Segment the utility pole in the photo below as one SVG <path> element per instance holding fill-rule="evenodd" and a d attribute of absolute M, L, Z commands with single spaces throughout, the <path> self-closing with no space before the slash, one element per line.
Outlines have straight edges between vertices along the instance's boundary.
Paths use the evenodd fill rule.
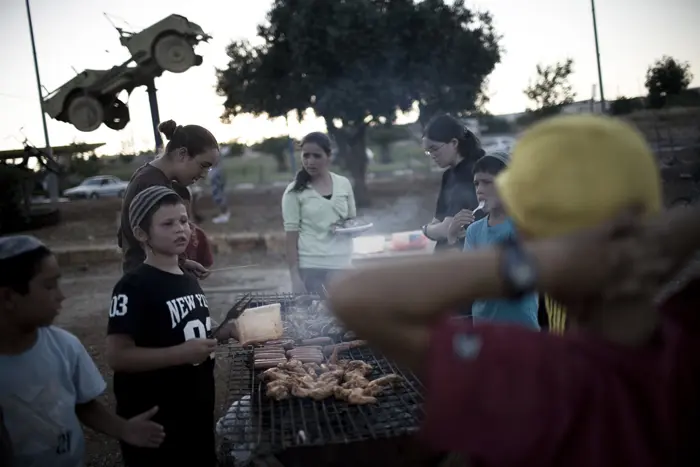
<path fill-rule="evenodd" d="M 593 24 L 596 55 L 598 75 L 599 85 L 600 90 L 601 110 L 603 113 L 607 113 L 607 108 L 604 93 L 600 55 L 598 35 L 597 28 L 597 23 L 595 5 L 595 0 L 591 0 L 591 5 Z"/>
<path fill-rule="evenodd" d="M 37 54 L 32 20 L 29 0 L 25 0 L 30 35 L 33 57 L 40 106 L 45 142 L 45 150 L 49 158 L 53 158 L 52 148 L 50 144 L 49 136 L 47 127 L 46 116 L 43 107 L 42 87 L 40 77 Z M 58 203 L 58 182 L 57 175 L 50 171 L 46 173 L 48 189 L 52 203 Z"/>

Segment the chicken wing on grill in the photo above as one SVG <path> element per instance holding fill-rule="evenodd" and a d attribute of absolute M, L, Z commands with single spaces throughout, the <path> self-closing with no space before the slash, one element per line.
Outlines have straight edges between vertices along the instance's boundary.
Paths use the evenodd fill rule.
<path fill-rule="evenodd" d="M 395 374 L 390 374 L 370 381 L 369 377 L 373 369 L 371 365 L 359 360 L 342 360 L 326 364 L 304 363 L 294 359 L 265 371 L 261 375 L 261 379 L 267 383 L 267 396 L 276 400 L 284 400 L 291 396 L 321 400 L 331 397 L 356 405 L 372 404 L 377 402 L 377 396 L 384 390 L 401 381 L 401 377 Z"/>

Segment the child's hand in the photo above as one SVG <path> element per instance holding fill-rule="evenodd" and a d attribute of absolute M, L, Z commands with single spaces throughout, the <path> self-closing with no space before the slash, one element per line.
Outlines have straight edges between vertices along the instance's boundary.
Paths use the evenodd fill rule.
<path fill-rule="evenodd" d="M 128 420 L 125 425 L 124 430 L 123 441 L 134 446 L 150 448 L 158 448 L 165 438 L 165 433 L 162 425 L 154 422 L 150 419 L 159 411 L 157 406 L 147 411 Z"/>
<path fill-rule="evenodd" d="M 210 357 L 211 354 L 216 351 L 217 345 L 217 339 L 190 339 L 179 346 L 181 353 L 183 363 L 188 364 L 187 363 L 195 365 L 200 364 Z"/>
<path fill-rule="evenodd" d="M 232 338 L 237 341 L 239 340 L 237 323 L 235 319 L 222 327 L 213 337 L 217 339 L 220 342 L 225 342 Z"/>
<path fill-rule="evenodd" d="M 471 210 L 460 210 L 453 218 L 448 229 L 448 241 L 453 244 L 462 234 L 467 226 L 474 222 L 474 216 Z"/>
<path fill-rule="evenodd" d="M 194 275 L 199 279 L 205 279 L 210 275 L 210 271 L 199 263 L 195 261 L 189 259 L 184 262 L 184 269 L 185 269 Z"/>

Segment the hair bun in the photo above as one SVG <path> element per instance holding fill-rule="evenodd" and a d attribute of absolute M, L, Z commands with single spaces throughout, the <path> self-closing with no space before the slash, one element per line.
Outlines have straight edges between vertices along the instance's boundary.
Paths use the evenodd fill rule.
<path fill-rule="evenodd" d="M 178 127 L 178 126 L 174 120 L 166 120 L 168 121 L 162 122 L 158 125 L 158 130 L 168 139 L 166 140 L 171 140 L 174 134 Z"/>

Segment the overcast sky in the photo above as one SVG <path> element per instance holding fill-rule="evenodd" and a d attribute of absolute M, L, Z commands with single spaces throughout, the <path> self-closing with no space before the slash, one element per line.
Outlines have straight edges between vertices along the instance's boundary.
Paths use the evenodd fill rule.
<path fill-rule="evenodd" d="M 194 123 L 209 127 L 222 142 L 237 138 L 248 143 L 288 132 L 285 122 L 241 116 L 228 125 L 221 123 L 222 99 L 216 95 L 214 68 L 226 65 L 225 47 L 233 39 L 254 37 L 256 25 L 263 20 L 271 2 L 267 0 L 119 0 L 31 0 L 42 84 L 51 92 L 74 76 L 74 70 L 107 69 L 126 60 L 129 52 L 118 43 L 118 34 L 105 17 L 104 12 L 118 25 L 140 30 L 172 13 L 182 14 L 203 27 L 215 39 L 198 47 L 198 53 L 204 57 L 204 64 L 183 74 L 165 73 L 157 82 L 161 119 L 171 118 L 182 124 Z M 590 0 L 481 0 L 470 4 L 493 13 L 498 31 L 504 35 L 505 56 L 489 79 L 491 102 L 488 108 L 494 114 L 520 112 L 529 104 L 522 91 L 533 78 L 536 63 L 547 64 L 570 57 L 576 62 L 572 82 L 579 99 L 589 99 L 597 77 Z M 597 13 L 606 99 L 644 94 L 644 76 L 648 65 L 665 54 L 690 62 L 695 79 L 691 86 L 700 86 L 700 4 L 699 0 L 598 0 Z M 20 147 L 23 132 L 36 146 L 44 143 L 24 0 L 0 0 L 0 28 L 3 32 L 0 52 L 0 150 Z M 154 145 L 147 95 L 141 87 L 130 96 L 131 122 L 121 133 L 103 127 L 93 133 L 82 133 L 66 123 L 48 120 L 51 143 L 56 146 L 75 142 L 107 142 L 104 152 L 115 153 L 127 148 L 147 149 Z M 295 136 L 324 127 L 318 119 L 308 119 L 301 123 L 290 122 L 290 132 Z"/>

